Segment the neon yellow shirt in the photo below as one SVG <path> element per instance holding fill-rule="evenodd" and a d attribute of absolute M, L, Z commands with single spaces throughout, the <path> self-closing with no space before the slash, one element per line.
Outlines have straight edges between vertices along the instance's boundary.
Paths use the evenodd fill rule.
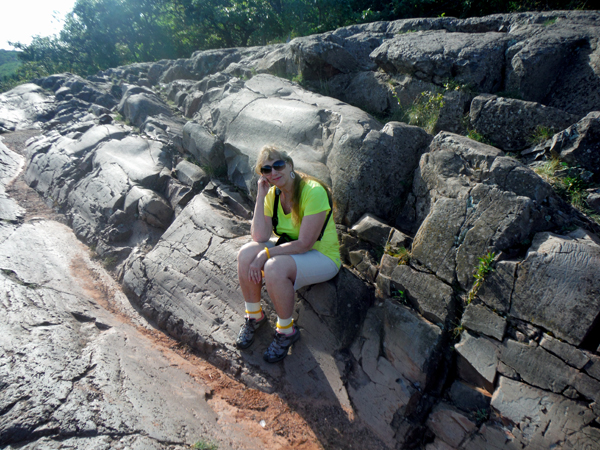
<path fill-rule="evenodd" d="M 312 180 L 307 180 L 301 194 L 300 205 L 300 217 L 311 215 L 330 210 L 329 202 L 326 191 L 320 183 Z M 338 268 L 341 266 L 339 247 L 339 243 L 333 217 L 330 217 L 325 230 L 323 237 L 320 241 L 316 241 L 312 248 L 327 256 L 335 262 Z M 280 200 L 278 207 L 278 224 L 277 229 L 278 233 L 285 233 L 293 239 L 298 239 L 299 235 L 300 225 L 294 226 L 292 219 L 292 213 L 285 214 L 282 208 Z M 275 197 L 275 186 L 272 186 L 265 198 L 264 209 L 265 216 L 273 217 L 273 208 Z"/>

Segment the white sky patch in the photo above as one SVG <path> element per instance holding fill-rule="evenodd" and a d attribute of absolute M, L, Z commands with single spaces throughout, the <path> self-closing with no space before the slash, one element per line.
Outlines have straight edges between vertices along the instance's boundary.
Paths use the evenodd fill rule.
<path fill-rule="evenodd" d="M 13 50 L 7 41 L 29 44 L 33 36 L 51 36 L 59 33 L 62 28 L 65 15 L 72 10 L 76 0 L 0 0 L 1 19 L 0 24 L 0 49 Z"/>

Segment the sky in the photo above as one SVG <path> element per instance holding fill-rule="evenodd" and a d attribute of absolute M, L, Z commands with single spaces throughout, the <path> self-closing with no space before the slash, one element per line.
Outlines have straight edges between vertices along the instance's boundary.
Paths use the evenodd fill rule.
<path fill-rule="evenodd" d="M 45 36 L 50 36 L 58 33 L 62 28 L 62 21 L 65 15 L 72 10 L 76 0 L 0 0 L 0 7 L 2 19 L 0 26 L 0 49 L 12 50 L 13 48 L 9 46 L 8 41 L 19 42 L 28 44 L 34 35 Z"/>

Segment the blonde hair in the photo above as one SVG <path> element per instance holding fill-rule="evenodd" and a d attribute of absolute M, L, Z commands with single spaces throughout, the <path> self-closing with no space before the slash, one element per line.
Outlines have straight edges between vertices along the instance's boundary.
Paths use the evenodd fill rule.
<path fill-rule="evenodd" d="M 332 195 L 329 187 L 322 181 L 305 173 L 294 170 L 294 164 L 292 159 L 287 152 L 279 149 L 272 145 L 268 145 L 263 147 L 258 157 L 255 169 L 257 174 L 262 175 L 260 170 L 266 161 L 271 160 L 282 160 L 291 165 L 292 171 L 297 175 L 293 179 L 292 212 L 292 221 L 297 226 L 300 222 L 302 218 L 300 215 L 300 202 L 302 190 L 307 181 L 311 180 L 316 182 L 323 186 L 331 203 L 332 203 Z"/>

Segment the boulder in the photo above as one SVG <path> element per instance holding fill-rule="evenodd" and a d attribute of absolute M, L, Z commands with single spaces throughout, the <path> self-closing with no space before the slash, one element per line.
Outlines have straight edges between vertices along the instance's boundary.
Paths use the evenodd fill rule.
<path fill-rule="evenodd" d="M 169 106 L 163 101 L 150 89 L 142 87 L 134 87 L 126 86 L 122 97 L 117 109 L 119 113 L 134 125 L 140 127 L 149 116 L 155 116 L 161 114 L 168 116 L 172 115 Z"/>
<path fill-rule="evenodd" d="M 595 111 L 590 113 L 578 122 L 557 134 L 552 139 L 550 151 L 562 160 L 567 162 L 572 165 L 581 167 L 593 173 L 593 180 L 600 183 L 600 112 Z M 588 198 L 588 202 L 594 204 L 594 200 Z"/>
<path fill-rule="evenodd" d="M 374 246 L 384 248 L 388 242 L 392 229 L 390 226 L 382 222 L 376 217 L 371 214 L 366 214 L 350 229 L 355 233 L 358 238 L 371 244 Z"/>
<path fill-rule="evenodd" d="M 394 94 L 390 81 L 390 76 L 383 73 L 370 71 L 366 71 L 355 74 L 340 74 L 329 79 L 326 85 L 326 89 L 329 96 L 339 99 L 352 105 L 360 108 L 370 113 L 380 116 L 388 113 L 397 108 L 398 101 L 394 98 Z"/>
<path fill-rule="evenodd" d="M 458 358 L 457 364 L 460 378 L 467 382 L 484 389 L 493 393 L 493 389 L 497 370 L 498 361 L 497 354 L 498 344 L 491 340 L 484 337 L 478 337 L 468 332 L 463 332 L 460 341 L 455 347 Z"/>
<path fill-rule="evenodd" d="M 397 35 L 392 39 L 385 41 L 369 55 L 376 64 L 387 72 L 407 74 L 422 80 L 442 85 L 446 79 L 452 78 L 462 84 L 468 84 L 479 91 L 492 92 L 501 88 L 503 80 L 504 54 L 509 40 L 505 33 L 474 33 L 448 32 L 444 30 L 437 31 L 421 31 Z"/>
<path fill-rule="evenodd" d="M 498 252 L 515 246 L 527 239 L 533 230 L 546 229 L 551 225 L 553 216 L 549 217 L 548 200 L 555 196 L 551 187 L 533 172 L 514 159 L 503 156 L 502 152 L 494 148 L 451 133 L 441 132 L 433 139 L 429 153 L 423 154 L 413 187 L 415 219 L 420 225 L 412 247 L 412 261 L 424 266 L 448 284 L 452 284 L 456 278 L 462 287 L 468 291 L 474 282 L 473 273 L 479 263 L 478 259 L 489 252 Z"/>
<path fill-rule="evenodd" d="M 418 386 L 425 388 L 428 382 L 433 382 L 434 375 L 439 363 L 439 354 L 442 343 L 442 334 L 440 328 L 424 319 L 411 309 L 387 299 L 384 304 L 384 326 L 383 351 L 387 359 L 396 370 L 406 379 Z"/>
<path fill-rule="evenodd" d="M 540 343 L 541 347 L 562 359 L 566 363 L 575 368 L 580 370 L 590 361 L 590 357 L 581 350 L 557 339 L 545 333 Z"/>
<path fill-rule="evenodd" d="M 208 165 L 214 169 L 222 167 L 226 164 L 223 153 L 223 144 L 219 139 L 202 126 L 191 121 L 186 123 L 183 129 L 183 143 L 185 150 L 189 152 L 200 163 Z"/>
<path fill-rule="evenodd" d="M 507 324 L 506 319 L 498 315 L 484 305 L 475 304 L 471 303 L 466 307 L 462 317 L 462 324 L 464 327 L 477 333 L 492 337 L 499 341 L 502 341 Z"/>
<path fill-rule="evenodd" d="M 551 233 L 537 233 L 525 258 L 519 265 L 512 295 L 510 315 L 543 327 L 567 342 L 576 346 L 580 345 L 588 334 L 597 332 L 597 319 L 600 309 L 600 286 L 597 274 L 600 269 L 600 245 L 590 239 L 561 236 Z"/>
<path fill-rule="evenodd" d="M 390 123 L 382 129 L 374 119 L 357 109 L 322 96 L 307 92 L 290 82 L 267 75 L 257 75 L 246 82 L 243 89 L 232 96 L 228 89 L 225 97 L 217 96 L 215 102 L 205 104 L 200 112 L 202 124 L 224 143 L 224 152 L 227 163 L 229 179 L 241 188 L 253 192 L 256 185 L 253 167 L 260 150 L 264 145 L 273 144 L 289 151 L 298 169 L 318 177 L 332 186 L 337 207 L 333 214 L 337 222 L 354 223 L 368 210 L 384 219 L 389 216 L 393 208 L 398 207 L 398 199 L 407 193 L 406 185 L 401 181 L 412 178 L 412 168 L 431 138 L 421 129 L 398 123 Z M 376 204 L 365 199 L 373 195 L 379 197 Z"/>
<path fill-rule="evenodd" d="M 500 97 L 488 94 L 482 94 L 473 99 L 470 109 L 470 123 L 472 128 L 487 138 L 497 147 L 505 151 L 513 152 L 522 150 L 531 145 L 536 131 L 540 127 L 551 129 L 557 132 L 570 126 L 578 120 L 578 116 L 559 109 L 532 102 Z"/>
<path fill-rule="evenodd" d="M 177 177 L 182 183 L 191 187 L 194 191 L 198 192 L 202 190 L 210 180 L 209 177 L 203 169 L 192 163 L 182 159 L 176 166 L 175 171 Z"/>
<path fill-rule="evenodd" d="M 512 46 L 506 51 L 506 75 L 505 90 L 519 95 L 521 99 L 540 103 L 563 110 L 581 117 L 591 111 L 600 110 L 600 78 L 597 72 L 598 49 L 594 42 L 597 38 L 597 30 L 595 25 L 590 26 L 590 22 L 564 21 L 560 19 L 550 26 L 546 26 L 542 23 L 514 31 L 517 38 Z"/>
<path fill-rule="evenodd" d="M 417 271 L 407 265 L 396 265 L 390 276 L 392 288 L 398 291 L 402 291 L 406 297 L 422 315 L 426 319 L 436 324 L 441 328 L 445 328 L 454 317 L 454 301 L 452 288 L 438 279 L 433 275 Z"/>
<path fill-rule="evenodd" d="M 550 393 L 517 381 L 501 377 L 498 388 L 494 393 L 491 404 L 503 417 L 511 421 L 509 428 L 522 446 L 529 448 L 550 448 L 561 445 L 568 439 L 572 442 L 583 441 L 590 442 L 585 437 L 588 427 L 594 419 L 594 413 L 584 405 L 556 394 Z M 585 446 L 581 447 L 574 446 L 569 448 L 595 448 Z"/>
<path fill-rule="evenodd" d="M 453 448 L 457 448 L 465 439 L 468 435 L 476 429 L 476 424 L 463 414 L 455 409 L 450 405 L 442 402 L 435 407 L 429 416 L 426 425 L 437 437 L 449 445 Z"/>
<path fill-rule="evenodd" d="M 348 377 L 348 394 L 358 414 L 388 446 L 394 445 L 396 431 L 394 427 L 394 419 L 397 415 L 404 416 L 411 412 L 411 406 L 420 396 L 418 387 L 413 386 L 413 382 L 402 376 L 390 363 L 386 356 L 380 353 L 383 336 L 383 320 L 384 310 L 380 308 L 372 308 L 367 312 L 358 337 L 352 347 L 352 353 L 358 363 L 350 373 Z"/>
<path fill-rule="evenodd" d="M 6 131 L 11 131 L 39 127 L 39 125 L 34 125 L 35 122 L 46 120 L 53 117 L 55 102 L 42 88 L 34 84 L 28 83 L 16 87 L 9 91 L 0 94 L 0 127 Z"/>
<path fill-rule="evenodd" d="M 144 189 L 141 197 L 138 202 L 139 217 L 150 225 L 167 230 L 166 229 L 170 226 L 173 214 L 173 210 L 167 201 L 161 196 L 152 190 Z"/>

